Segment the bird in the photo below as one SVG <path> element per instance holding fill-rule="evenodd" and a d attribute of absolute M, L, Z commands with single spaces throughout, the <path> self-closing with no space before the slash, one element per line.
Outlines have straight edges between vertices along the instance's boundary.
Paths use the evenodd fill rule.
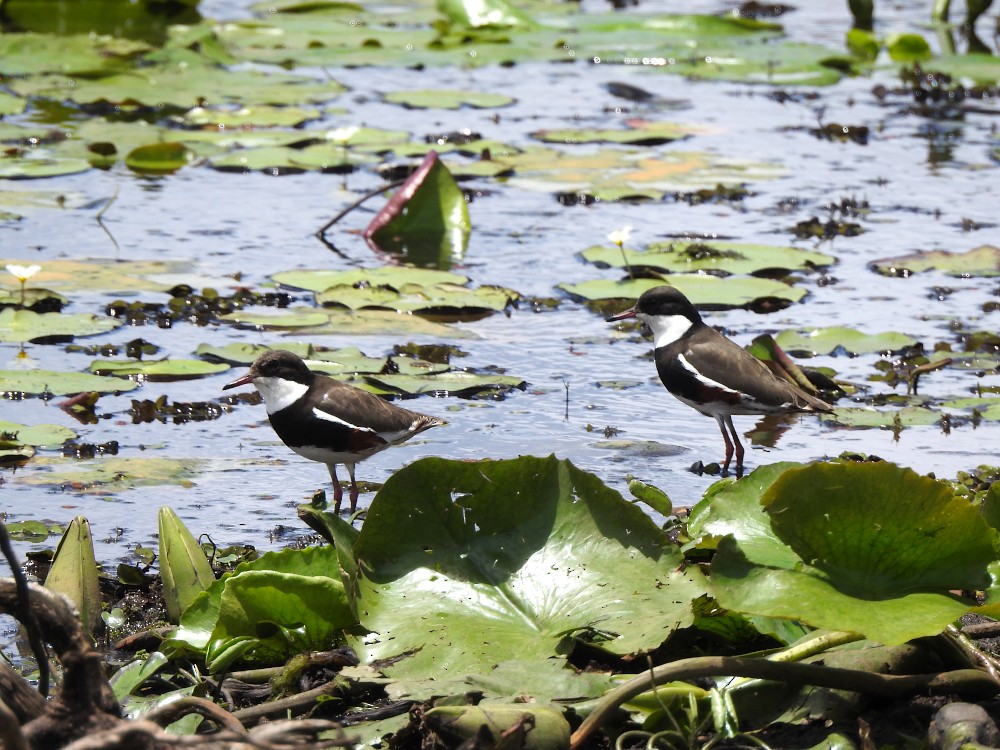
<path fill-rule="evenodd" d="M 344 464 L 350 477 L 350 512 L 357 510 L 358 489 L 355 477 L 355 464 L 387 448 L 405 442 L 427 429 L 446 424 L 444 420 L 398 407 L 371 393 L 312 370 L 293 352 L 275 349 L 264 352 L 252 364 L 246 374 L 223 386 L 223 390 L 252 384 L 263 397 L 270 423 L 283 443 L 296 453 L 308 459 L 326 464 L 333 484 L 335 513 L 340 513 L 343 492 L 337 473 L 337 464 Z"/>
<path fill-rule="evenodd" d="M 722 472 L 725 476 L 735 453 L 737 478 L 742 477 L 744 450 L 732 421 L 733 415 L 759 415 L 834 411 L 830 404 L 776 375 L 760 360 L 704 322 L 693 304 L 675 287 L 659 286 L 643 292 L 634 306 L 608 318 L 609 322 L 634 318 L 646 324 L 653 332 L 655 362 L 661 382 L 670 393 L 683 403 L 716 420 L 725 440 L 725 458 Z"/>

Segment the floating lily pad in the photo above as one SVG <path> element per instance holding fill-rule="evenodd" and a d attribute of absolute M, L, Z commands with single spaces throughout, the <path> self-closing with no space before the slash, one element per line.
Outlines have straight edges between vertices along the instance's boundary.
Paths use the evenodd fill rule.
<path fill-rule="evenodd" d="M 193 126 L 212 126 L 224 128 L 271 127 L 297 127 L 308 121 L 320 118 L 323 114 L 319 109 L 313 108 L 254 105 L 236 109 L 218 110 L 196 107 L 184 113 L 182 120 L 185 124 Z"/>
<path fill-rule="evenodd" d="M 73 34 L 10 33 L 0 34 L 0 59 L 4 59 L 4 74 L 10 77 L 32 75 L 42 73 L 60 73 L 68 76 L 89 75 L 102 75 L 126 69 L 135 56 L 151 48 L 148 44 L 138 41 L 105 35 Z"/>
<path fill-rule="evenodd" d="M 38 313 L 24 309 L 8 308 L 0 309 L 0 341 L 20 343 L 41 340 L 52 337 L 60 339 L 91 336 L 107 332 L 120 326 L 121 322 L 107 317 L 90 314 Z"/>
<path fill-rule="evenodd" d="M 134 261 L 103 259 L 83 259 L 79 260 L 47 260 L 42 265 L 42 270 L 31 279 L 32 284 L 56 289 L 93 290 L 131 294 L 142 291 L 166 291 L 173 285 L 156 282 L 153 277 L 174 274 L 191 274 L 191 264 L 179 261 Z M 0 273 L 0 286 L 19 290 L 19 283 L 12 275 Z M 0 259 L 0 264 L 24 264 L 24 259 Z"/>
<path fill-rule="evenodd" d="M 916 339 L 901 333 L 889 331 L 876 334 L 865 334 L 853 328 L 831 327 L 797 331 L 791 330 L 784 330 L 775 337 L 776 343 L 783 349 L 798 356 L 809 356 L 824 355 L 841 352 L 854 356 L 864 354 L 900 351 L 917 343 Z"/>
<path fill-rule="evenodd" d="M 456 274 L 432 269 L 416 268 L 404 266 L 386 266 L 367 269 L 354 269 L 347 271 L 309 270 L 298 270 L 279 273 L 271 277 L 276 283 L 291 288 L 319 292 L 338 285 L 387 286 L 398 290 L 405 285 L 428 286 L 445 283 L 459 285 L 463 285 L 469 282 L 469 278 Z"/>
<path fill-rule="evenodd" d="M 0 433 L 13 435 L 16 442 L 24 445 L 45 448 L 57 448 L 69 440 L 74 440 L 78 436 L 73 430 L 63 426 L 54 424 L 25 425 L 7 421 L 0 421 Z"/>
<path fill-rule="evenodd" d="M 386 102 L 416 109 L 459 109 L 464 106 L 475 108 L 498 108 L 508 106 L 515 102 L 513 98 L 502 94 L 487 92 L 429 89 L 424 90 L 387 92 L 383 97 Z"/>
<path fill-rule="evenodd" d="M 683 241 L 651 244 L 644 250 L 624 249 L 628 264 L 634 268 L 647 268 L 667 273 L 713 272 L 731 274 L 752 274 L 764 272 L 782 272 L 832 265 L 835 261 L 834 256 L 793 247 L 713 241 Z M 616 246 L 596 246 L 586 249 L 581 255 L 587 261 L 603 267 L 625 268 L 622 249 Z"/>
<path fill-rule="evenodd" d="M 342 306 L 353 310 L 369 308 L 378 308 L 406 312 L 464 316 L 501 311 L 519 299 L 518 293 L 513 290 L 496 286 L 483 286 L 473 289 L 455 284 L 442 283 L 431 286 L 405 285 L 398 291 L 385 287 L 356 287 L 352 285 L 340 285 L 329 288 L 316 295 L 316 301 L 325 306 Z"/>
<path fill-rule="evenodd" d="M 856 428 L 896 428 L 918 426 L 925 426 L 937 424 L 941 421 L 942 414 L 926 407 L 918 406 L 908 406 L 897 410 L 879 410 L 873 409 L 837 407 L 833 413 L 820 415 L 821 420 L 834 422 Z"/>
<path fill-rule="evenodd" d="M 508 390 L 516 388 L 523 388 L 527 385 L 523 379 L 512 376 L 496 374 L 478 374 L 456 371 L 418 376 L 410 375 L 373 375 L 365 378 L 370 382 L 389 390 L 412 395 L 430 394 L 466 397 L 485 390 L 496 389 Z"/>
<path fill-rule="evenodd" d="M 658 145 L 686 138 L 703 130 L 692 126 L 675 123 L 633 119 L 626 122 L 627 129 L 553 129 L 537 131 L 530 135 L 535 138 L 544 142 L 565 144 L 582 143 L 609 143 L 643 145 L 649 146 Z"/>
<path fill-rule="evenodd" d="M 510 183 L 529 189 L 563 192 L 576 192 L 604 200 L 617 200 L 633 196 L 658 199 L 674 192 L 736 184 L 741 185 L 755 180 L 772 179 L 785 175 L 786 169 L 779 165 L 690 151 L 680 151 L 653 155 L 647 150 L 600 149 L 582 153 L 533 146 L 519 154 L 494 156 L 494 160 L 509 166 L 515 171 Z"/>
<path fill-rule="evenodd" d="M 63 158 L 50 158 L 34 153 L 30 153 L 23 157 L 12 156 L 0 159 L 0 179 L 37 179 L 69 175 L 84 172 L 92 168 L 89 162 L 81 159 Z"/>
<path fill-rule="evenodd" d="M 113 494 L 122 490 L 163 485 L 193 486 L 193 479 L 198 476 L 205 462 L 196 458 L 128 458 L 111 456 L 89 461 L 70 459 L 38 457 L 31 463 L 46 470 L 22 474 L 16 479 L 18 483 L 39 486 L 66 487 L 85 494 Z"/>
<path fill-rule="evenodd" d="M 871 269 L 888 276 L 904 276 L 929 270 L 938 270 L 951 276 L 966 277 L 992 277 L 1000 275 L 1000 248 L 989 245 L 982 245 L 971 250 L 961 253 L 944 250 L 921 252 L 877 260 L 869 264 Z"/>
<path fill-rule="evenodd" d="M 269 313 L 258 311 L 241 311 L 221 316 L 222 321 L 265 330 L 285 330 L 303 335 L 323 334 L 328 335 L 424 335 L 451 338 L 475 337 L 473 333 L 432 322 L 421 317 L 382 310 L 336 311 L 318 311 L 312 308 L 290 308 Z"/>
<path fill-rule="evenodd" d="M 60 309 L 70 302 L 65 296 L 49 290 L 29 287 L 24 290 L 23 297 L 20 288 L 0 289 L 0 306 L 19 306 L 29 308 L 39 305 L 46 306 L 50 311 L 53 307 Z"/>
<path fill-rule="evenodd" d="M 125 160 L 126 166 L 137 172 L 147 174 L 166 174 L 174 172 L 187 164 L 192 159 L 193 155 L 183 144 L 174 142 L 165 142 L 140 146 L 127 153 Z"/>
<path fill-rule="evenodd" d="M 787 285 L 779 281 L 755 277 L 721 278 L 705 275 L 677 274 L 655 279 L 631 279 L 623 281 L 596 280 L 573 284 L 561 284 L 557 286 L 572 296 L 589 301 L 616 299 L 636 299 L 646 290 L 665 284 L 677 287 L 695 305 L 717 309 L 728 309 L 748 306 L 766 299 L 774 299 L 786 304 L 800 301 L 806 294 L 805 290 Z"/>
<path fill-rule="evenodd" d="M 139 386 L 135 382 L 83 373 L 63 372 L 44 370 L 0 370 L 0 393 L 14 393 L 68 395 L 86 392 L 111 393 L 119 393 L 133 390 Z"/>
<path fill-rule="evenodd" d="M 161 360 L 125 360 L 96 360 L 90 364 L 89 371 L 97 375 L 107 375 L 153 381 L 170 381 L 197 378 L 226 371 L 231 368 L 225 364 L 214 364 L 201 360 L 179 359 L 165 359 Z"/>
<path fill-rule="evenodd" d="M 4 92 L 0 92 L 0 116 L 13 115 L 22 113 L 26 106 L 26 101 L 21 98 Z"/>

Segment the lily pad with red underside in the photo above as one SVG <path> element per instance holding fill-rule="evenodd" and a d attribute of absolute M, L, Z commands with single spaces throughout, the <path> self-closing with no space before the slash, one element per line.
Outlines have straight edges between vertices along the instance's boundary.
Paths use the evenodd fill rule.
<path fill-rule="evenodd" d="M 465 196 L 446 167 L 439 159 L 436 152 L 430 151 L 416 170 L 393 195 L 365 229 L 364 236 L 369 246 L 378 251 L 403 253 L 410 261 L 420 266 L 448 268 L 451 263 L 464 255 L 471 229 L 471 222 Z"/>

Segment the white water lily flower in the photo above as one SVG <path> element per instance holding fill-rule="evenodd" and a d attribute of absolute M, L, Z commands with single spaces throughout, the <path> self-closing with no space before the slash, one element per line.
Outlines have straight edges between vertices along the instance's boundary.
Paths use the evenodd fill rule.
<path fill-rule="evenodd" d="M 346 144 L 360 129 L 358 126 L 343 126 L 330 131 L 327 133 L 327 137 L 331 140 L 342 145 Z"/>
<path fill-rule="evenodd" d="M 41 270 L 41 266 L 37 265 L 23 266 L 15 264 L 6 264 L 6 270 L 18 279 L 22 284 Z"/>
<path fill-rule="evenodd" d="M 621 248 L 629 239 L 631 234 L 632 228 L 631 226 L 625 226 L 623 228 L 613 231 L 607 235 L 609 241 Z"/>

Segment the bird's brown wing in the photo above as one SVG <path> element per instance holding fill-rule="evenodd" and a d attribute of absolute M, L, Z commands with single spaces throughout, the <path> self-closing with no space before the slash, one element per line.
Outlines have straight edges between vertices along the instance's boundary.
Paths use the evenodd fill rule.
<path fill-rule="evenodd" d="M 369 392 L 330 378 L 334 386 L 327 390 L 323 398 L 317 405 L 318 409 L 358 428 L 370 430 L 374 433 L 397 433 L 410 430 L 414 434 L 437 424 L 442 424 L 441 420 L 396 406 Z"/>
<path fill-rule="evenodd" d="M 832 411 L 832 406 L 774 374 L 764 363 L 714 329 L 710 329 L 712 333 L 701 341 L 688 346 L 683 352 L 684 356 L 692 366 L 701 372 L 711 372 L 715 381 L 726 388 L 745 394 L 766 407 L 778 408 L 786 405 L 803 410 Z"/>

